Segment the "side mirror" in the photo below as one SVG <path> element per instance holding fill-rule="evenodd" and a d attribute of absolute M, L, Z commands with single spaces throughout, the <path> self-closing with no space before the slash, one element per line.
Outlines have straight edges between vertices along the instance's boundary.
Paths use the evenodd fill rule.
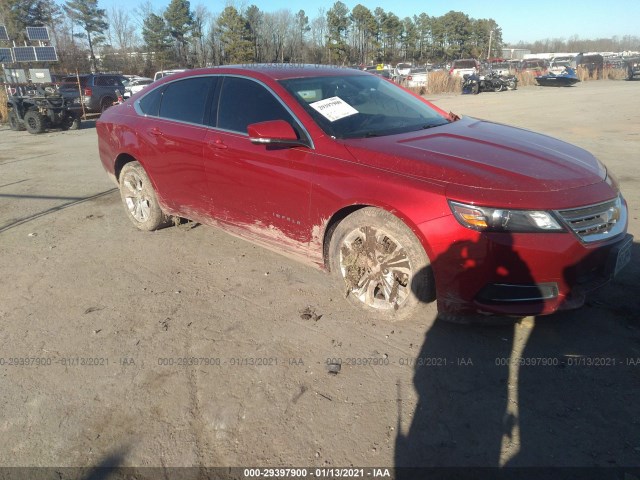
<path fill-rule="evenodd" d="M 284 146 L 307 146 L 306 142 L 299 139 L 293 127 L 287 122 L 283 120 L 273 120 L 247 125 L 248 134 L 252 143 L 257 144 Z"/>

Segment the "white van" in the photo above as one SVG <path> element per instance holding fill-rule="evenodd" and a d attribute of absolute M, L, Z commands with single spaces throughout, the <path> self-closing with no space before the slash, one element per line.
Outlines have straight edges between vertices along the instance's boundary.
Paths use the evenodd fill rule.
<path fill-rule="evenodd" d="M 188 69 L 173 69 L 171 70 L 164 70 L 156 72 L 153 80 L 155 81 L 159 79 L 169 75 L 186 71 Z"/>

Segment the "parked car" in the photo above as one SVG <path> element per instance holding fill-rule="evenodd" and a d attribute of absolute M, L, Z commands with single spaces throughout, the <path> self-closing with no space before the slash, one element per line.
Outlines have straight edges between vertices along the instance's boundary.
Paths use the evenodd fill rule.
<path fill-rule="evenodd" d="M 81 75 L 72 75 L 64 77 L 58 88 L 59 92 L 69 101 L 73 104 L 78 105 L 84 103 L 84 108 L 90 113 L 103 112 L 114 104 L 118 97 L 118 93 L 123 96 L 127 80 L 124 76 L 116 74 L 83 74 Z"/>
<path fill-rule="evenodd" d="M 518 68 L 519 72 L 528 72 L 535 76 L 545 75 L 548 73 L 549 65 L 548 60 L 544 59 L 527 59 L 521 61 Z"/>
<path fill-rule="evenodd" d="M 255 66 L 202 69 L 176 74 L 154 83 L 136 96 L 107 110 L 96 123 L 100 159 L 108 175 L 118 184 L 126 214 L 139 230 L 154 230 L 168 224 L 172 216 L 184 217 L 206 224 L 217 225 L 234 234 L 316 264 L 330 271 L 340 292 L 371 315 L 391 319 L 408 317 L 437 294 L 438 310 L 445 319 L 479 313 L 515 315 L 546 314 L 583 305 L 586 293 L 610 280 L 630 259 L 632 237 L 627 234 L 627 206 L 615 179 L 593 155 L 571 144 L 521 129 L 446 113 L 417 95 L 375 75 L 352 69 Z"/>
<path fill-rule="evenodd" d="M 151 78 L 141 77 L 137 77 L 132 79 L 126 84 L 124 93 L 123 97 L 127 98 L 140 91 L 155 81 Z"/>
<path fill-rule="evenodd" d="M 569 56 L 557 56 L 552 58 L 549 63 L 548 72 L 557 75 L 564 74 L 566 67 L 570 67 L 574 57 L 573 55 Z"/>
<path fill-rule="evenodd" d="M 511 65 L 507 62 L 493 62 L 488 65 L 489 70 L 494 72 L 501 76 L 507 76 L 512 74 L 512 70 Z"/>
<path fill-rule="evenodd" d="M 394 80 L 398 83 L 404 83 L 406 80 L 406 78 L 410 73 L 413 67 L 412 63 L 398 63 L 393 70 L 393 74 Z"/>
<path fill-rule="evenodd" d="M 416 67 L 411 69 L 405 80 L 405 86 L 409 88 L 418 88 L 427 86 L 428 77 L 427 68 Z"/>
<path fill-rule="evenodd" d="M 576 69 L 583 69 L 587 71 L 589 78 L 601 79 L 603 77 L 604 63 L 604 56 L 597 54 L 583 54 L 581 53 L 576 56 L 572 62 Z"/>
<path fill-rule="evenodd" d="M 632 81 L 634 77 L 640 75 L 640 57 L 636 57 L 634 58 L 627 58 L 625 61 L 627 72 L 627 79 Z"/>
<path fill-rule="evenodd" d="M 480 64 L 477 60 L 473 59 L 459 59 L 452 62 L 449 72 L 450 76 L 463 77 L 466 75 L 471 75 L 479 73 L 480 69 Z"/>
<path fill-rule="evenodd" d="M 158 80 L 166 76 L 171 75 L 177 73 L 181 73 L 186 71 L 186 69 L 173 69 L 169 70 L 165 70 L 159 71 L 154 74 L 154 81 Z"/>
<path fill-rule="evenodd" d="M 394 76 L 392 71 L 386 68 L 380 68 L 377 66 L 368 66 L 363 70 L 372 74 L 378 75 L 390 80 L 394 80 Z"/>

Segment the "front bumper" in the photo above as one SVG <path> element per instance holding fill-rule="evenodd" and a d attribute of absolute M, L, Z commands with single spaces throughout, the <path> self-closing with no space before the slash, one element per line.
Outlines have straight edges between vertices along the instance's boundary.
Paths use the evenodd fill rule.
<path fill-rule="evenodd" d="M 610 239 L 590 244 L 583 243 L 573 232 L 549 233 L 482 233 L 462 227 L 452 216 L 446 216 L 419 226 L 425 238 L 431 239 L 428 248 L 436 284 L 438 309 L 441 314 L 456 315 L 473 315 L 477 314 L 522 316 L 551 314 L 559 310 L 577 308 L 583 305 L 588 293 L 608 283 L 629 262 L 633 238 L 626 231 Z"/>

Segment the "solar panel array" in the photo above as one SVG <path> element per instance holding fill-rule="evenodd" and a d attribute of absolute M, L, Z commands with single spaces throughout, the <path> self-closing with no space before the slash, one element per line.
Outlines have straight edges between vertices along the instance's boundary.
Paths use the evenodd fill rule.
<path fill-rule="evenodd" d="M 0 63 L 13 63 L 12 49 L 8 48 L 0 48 Z"/>
<path fill-rule="evenodd" d="M 49 36 L 48 32 L 47 27 L 26 27 L 27 36 L 30 41 L 49 41 Z"/>
<path fill-rule="evenodd" d="M 7 31 L 5 26 L 4 25 L 0 25 L 0 41 L 8 41 L 9 39 Z"/>
<path fill-rule="evenodd" d="M 17 62 L 27 62 L 36 61 L 35 51 L 34 47 L 14 47 L 13 50 L 16 63 Z"/>
<path fill-rule="evenodd" d="M 57 53 L 55 47 L 49 46 L 42 47 L 35 47 L 35 53 L 37 61 L 49 62 L 53 62 L 58 61 Z"/>

